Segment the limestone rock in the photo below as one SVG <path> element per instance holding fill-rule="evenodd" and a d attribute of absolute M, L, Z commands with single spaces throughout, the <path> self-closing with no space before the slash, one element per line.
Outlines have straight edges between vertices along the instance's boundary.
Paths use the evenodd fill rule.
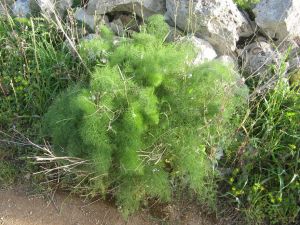
<path fill-rule="evenodd" d="M 139 32 L 139 26 L 141 25 L 138 20 L 135 19 L 134 16 L 120 13 L 120 14 L 115 15 L 114 19 L 112 22 L 108 23 L 111 29 L 116 35 L 121 37 L 128 36 L 132 35 L 133 32 Z"/>
<path fill-rule="evenodd" d="M 77 8 L 74 15 L 75 19 L 84 23 L 87 25 L 93 30 L 95 29 L 95 16 L 91 15 L 88 14 L 84 8 Z"/>
<path fill-rule="evenodd" d="M 120 18 L 118 19 L 117 19 L 109 23 L 109 26 L 114 33 L 118 36 L 124 36 L 125 34 L 125 29 L 123 24 Z"/>
<path fill-rule="evenodd" d="M 108 20 L 107 16 L 103 15 L 91 15 L 87 13 L 86 9 L 82 8 L 77 8 L 74 15 L 75 19 L 84 23 L 92 30 L 94 31 L 98 25 L 102 23 L 103 24 L 109 24 L 109 20 Z"/>
<path fill-rule="evenodd" d="M 146 18 L 154 14 L 158 14 L 159 13 L 163 14 L 165 11 L 165 1 L 163 0 L 90 0 L 87 6 L 87 12 L 92 15 L 97 14 L 104 14 L 108 12 L 117 11 L 133 12 L 142 17 Z"/>
<path fill-rule="evenodd" d="M 8 15 L 15 1 L 13 0 L 1 0 L 0 3 L 0 16 L 4 16 Z"/>
<path fill-rule="evenodd" d="M 221 55 L 223 56 L 219 56 L 216 60 L 217 60 L 222 63 L 226 65 L 231 66 L 234 68 L 238 68 L 238 66 L 236 62 L 237 62 L 233 57 L 226 55 Z"/>
<path fill-rule="evenodd" d="M 300 45 L 299 40 L 295 39 L 296 40 L 290 39 L 280 43 L 280 44 L 278 47 L 279 52 L 283 55 L 287 55 L 288 69 L 289 72 L 299 69 L 300 69 Z"/>
<path fill-rule="evenodd" d="M 30 0 L 31 2 L 30 4 L 31 10 L 36 12 L 40 11 L 45 15 L 51 17 L 55 14 L 62 19 L 67 9 L 71 8 L 73 3 L 73 0 Z"/>
<path fill-rule="evenodd" d="M 266 73 L 271 65 L 279 65 L 281 57 L 279 52 L 272 47 L 272 45 L 266 42 L 262 41 L 259 41 L 252 43 L 244 48 L 242 52 L 242 70 L 248 74 L 250 75 L 257 74 L 266 74 Z"/>
<path fill-rule="evenodd" d="M 83 37 L 81 40 L 85 40 L 89 41 L 100 37 L 98 34 L 92 33 L 90 34 L 89 34 Z"/>
<path fill-rule="evenodd" d="M 295 57 L 289 60 L 289 65 L 288 70 L 291 71 L 300 70 L 300 56 L 296 57 Z"/>
<path fill-rule="evenodd" d="M 134 16 L 135 15 L 128 15 L 127 13 L 127 15 L 121 12 L 119 15 L 115 16 L 115 19 L 120 20 L 122 23 L 125 29 L 129 29 L 137 32 L 140 30 L 140 26 L 142 25 L 142 21 L 137 20 Z"/>
<path fill-rule="evenodd" d="M 248 21 L 242 13 L 238 9 L 232 0 L 200 0 L 196 1 L 178 0 L 166 0 L 167 13 L 168 15 L 180 29 L 192 32 L 210 42 L 214 47 L 218 53 L 225 54 L 229 54 L 236 49 L 236 43 L 240 36 L 249 36 L 253 33 L 251 27 Z"/>
<path fill-rule="evenodd" d="M 170 29 L 168 36 L 166 38 L 166 42 L 173 42 L 178 41 L 184 37 L 184 33 L 182 31 L 175 27 L 169 26 L 169 31 Z"/>
<path fill-rule="evenodd" d="M 197 53 L 197 55 L 193 62 L 191 63 L 194 65 L 199 65 L 207 61 L 210 61 L 216 58 L 217 56 L 217 54 L 214 49 L 210 44 L 210 43 L 202 39 L 198 38 L 194 36 L 190 36 L 192 37 L 184 37 L 179 41 L 184 42 L 190 42 L 194 47 Z"/>
<path fill-rule="evenodd" d="M 254 12 L 256 16 L 255 20 L 257 24 L 266 34 L 272 38 L 279 39 L 277 40 L 281 41 L 288 38 L 292 38 L 300 36 L 300 28 L 299 24 L 300 20 L 300 0 L 260 0 L 262 1 L 255 6 Z"/>
<path fill-rule="evenodd" d="M 16 0 L 12 6 L 12 11 L 15 16 L 20 17 L 25 17 L 31 14 L 31 11 L 29 5 L 29 0 L 17 0 L 17 2 Z"/>

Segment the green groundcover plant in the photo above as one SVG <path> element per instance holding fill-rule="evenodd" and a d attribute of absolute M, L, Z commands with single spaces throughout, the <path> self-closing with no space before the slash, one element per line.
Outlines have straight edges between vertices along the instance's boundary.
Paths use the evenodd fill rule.
<path fill-rule="evenodd" d="M 236 165 L 229 179 L 229 183 L 231 187 L 230 193 L 236 200 L 239 206 L 246 214 L 250 222 L 256 221 L 259 224 L 291 224 L 299 222 L 300 204 L 300 157 L 300 94 L 298 86 L 289 86 L 282 78 L 275 87 L 275 88 L 265 95 L 255 99 L 250 116 L 246 123 L 244 128 L 247 129 L 247 135 L 241 137 L 238 151 L 234 150 L 236 153 L 235 163 Z"/>
<path fill-rule="evenodd" d="M 22 122 L 26 123 L 29 127 L 37 121 L 37 118 L 41 117 L 45 112 L 55 96 L 62 90 L 68 86 L 72 81 L 80 79 L 80 73 L 84 74 L 82 69 L 79 71 L 79 64 L 71 55 L 67 50 L 63 40 L 63 36 L 54 25 L 41 18 L 13 18 L 7 17 L 0 19 L 0 128 L 9 126 L 14 122 L 19 128 Z"/>
<path fill-rule="evenodd" d="M 50 137 L 57 155 L 87 159 L 90 163 L 79 167 L 74 174 L 65 177 L 66 186 L 78 181 L 76 188 L 92 196 L 111 194 L 115 197 L 117 204 L 125 216 L 135 211 L 149 198 L 157 199 L 163 202 L 170 201 L 177 187 L 186 187 L 212 207 L 215 200 L 216 152 L 227 145 L 228 138 L 235 126 L 232 119 L 237 107 L 245 103 L 248 91 L 232 68 L 215 61 L 198 66 L 188 66 L 195 56 L 192 48 L 187 44 L 174 43 L 170 44 L 163 43 L 169 31 L 161 16 L 152 16 L 146 26 L 141 27 L 141 32 L 133 35 L 132 39 L 123 39 L 116 45 L 110 32 L 106 27 L 101 28 L 101 37 L 94 40 L 87 40 L 80 43 L 79 51 L 88 65 L 95 65 L 89 84 L 78 84 L 69 88 L 55 99 L 43 119 L 43 129 L 46 136 Z M 90 171 L 83 179 L 81 171 Z"/>
<path fill-rule="evenodd" d="M 12 163 L 2 160 L 0 162 L 0 188 L 4 188 L 10 186 L 14 181 L 17 171 L 18 170 L 14 167 Z"/>

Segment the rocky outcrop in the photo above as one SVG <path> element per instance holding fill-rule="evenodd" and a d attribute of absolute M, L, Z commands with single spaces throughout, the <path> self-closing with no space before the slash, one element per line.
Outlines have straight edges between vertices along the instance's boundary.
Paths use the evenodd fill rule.
<path fill-rule="evenodd" d="M 87 10 L 88 14 L 94 15 L 95 14 L 104 14 L 108 12 L 117 11 L 133 12 L 142 17 L 146 18 L 154 14 L 163 14 L 165 10 L 165 0 L 89 0 L 89 2 L 87 6 Z"/>
<path fill-rule="evenodd" d="M 200 0 L 196 1 L 178 0 L 166 0 L 167 14 L 180 29 L 192 32 L 210 42 L 214 47 L 218 53 L 225 54 L 229 54 L 236 49 L 236 43 L 240 36 L 249 36 L 253 33 L 250 24 L 244 16 L 238 9 L 232 0 Z"/>
<path fill-rule="evenodd" d="M 269 72 L 270 66 L 274 65 L 278 67 L 289 48 L 290 57 L 286 61 L 289 72 L 300 68 L 299 46 L 300 26 L 298 26 L 300 19 L 300 0 L 262 0 L 254 9 L 256 18 L 255 22 L 250 20 L 248 15 L 239 10 L 232 0 L 196 0 L 192 1 L 184 0 L 89 0 L 80 5 L 74 10 L 76 19 L 86 24 L 86 27 L 80 26 L 84 30 L 83 35 L 96 31 L 99 24 L 106 24 L 117 36 L 130 37 L 133 32 L 138 32 L 143 19 L 157 13 L 165 14 L 165 18 L 170 26 L 170 31 L 165 41 L 188 41 L 192 43 L 197 54 L 196 59 L 191 63 L 197 65 L 215 59 L 237 67 L 237 52 L 240 57 L 241 69 L 248 74 L 265 74 Z M 12 9 L 15 15 L 21 17 L 31 14 L 35 11 L 41 12 L 45 15 L 53 16 L 55 11 L 59 18 L 63 18 L 67 10 L 72 7 L 74 0 L 1 0 L 0 9 L 4 12 L 8 8 Z M 261 39 L 252 37 L 256 23 L 259 25 L 260 29 L 269 36 L 280 41 L 276 43 L 267 38 Z M 193 35 L 182 38 L 185 34 L 184 30 Z M 237 49 L 237 42 L 241 50 Z"/>
<path fill-rule="evenodd" d="M 113 13 L 122 12 L 131 13 L 135 14 L 144 19 L 146 19 L 150 16 L 154 14 L 164 14 L 165 10 L 165 0 L 89 0 L 85 7 L 77 9 L 75 15 L 75 19 L 87 23 L 93 30 L 98 22 L 96 19 L 107 13 L 115 12 Z M 126 24 L 117 19 L 108 24 L 112 29 L 115 33 L 121 36 L 124 34 L 124 27 Z"/>
<path fill-rule="evenodd" d="M 280 41 L 290 38 L 294 38 L 295 37 L 300 36 L 300 28 L 299 24 L 300 20 L 300 0 L 261 0 L 261 2 L 255 7 L 254 11 L 256 18 L 255 20 L 258 26 L 270 37 L 276 39 Z"/>

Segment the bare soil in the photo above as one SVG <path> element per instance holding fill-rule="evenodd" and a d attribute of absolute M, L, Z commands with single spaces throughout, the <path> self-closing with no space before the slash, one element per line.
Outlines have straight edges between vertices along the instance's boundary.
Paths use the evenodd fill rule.
<path fill-rule="evenodd" d="M 170 206 L 169 206 L 164 209 L 158 209 L 159 211 L 167 210 L 168 222 L 161 219 L 156 219 L 148 212 L 141 212 L 132 216 L 126 221 L 114 206 L 103 201 L 99 201 L 92 203 L 87 203 L 76 197 L 71 196 L 65 193 L 56 193 L 53 198 L 48 198 L 43 195 L 27 195 L 24 191 L 10 190 L 0 190 L 0 225 L 99 225 L 168 225 L 214 225 L 219 224 L 216 220 L 207 216 L 203 215 L 192 208 L 186 208 L 184 214 L 181 213 Z"/>

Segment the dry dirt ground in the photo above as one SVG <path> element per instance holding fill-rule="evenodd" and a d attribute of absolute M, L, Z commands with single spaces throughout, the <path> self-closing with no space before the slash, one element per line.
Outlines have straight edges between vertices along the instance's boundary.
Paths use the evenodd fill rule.
<path fill-rule="evenodd" d="M 89 204 L 76 197 L 70 197 L 69 195 L 61 193 L 55 194 L 52 200 L 41 195 L 27 195 L 24 191 L 10 190 L 0 190 L 0 225 L 156 225 L 214 225 L 218 224 L 215 220 L 192 210 L 185 212 L 184 216 L 179 216 L 173 215 L 171 222 L 165 222 L 161 220 L 155 219 L 148 213 L 144 212 L 134 215 L 125 221 L 115 207 L 104 202 L 100 201 Z"/>

